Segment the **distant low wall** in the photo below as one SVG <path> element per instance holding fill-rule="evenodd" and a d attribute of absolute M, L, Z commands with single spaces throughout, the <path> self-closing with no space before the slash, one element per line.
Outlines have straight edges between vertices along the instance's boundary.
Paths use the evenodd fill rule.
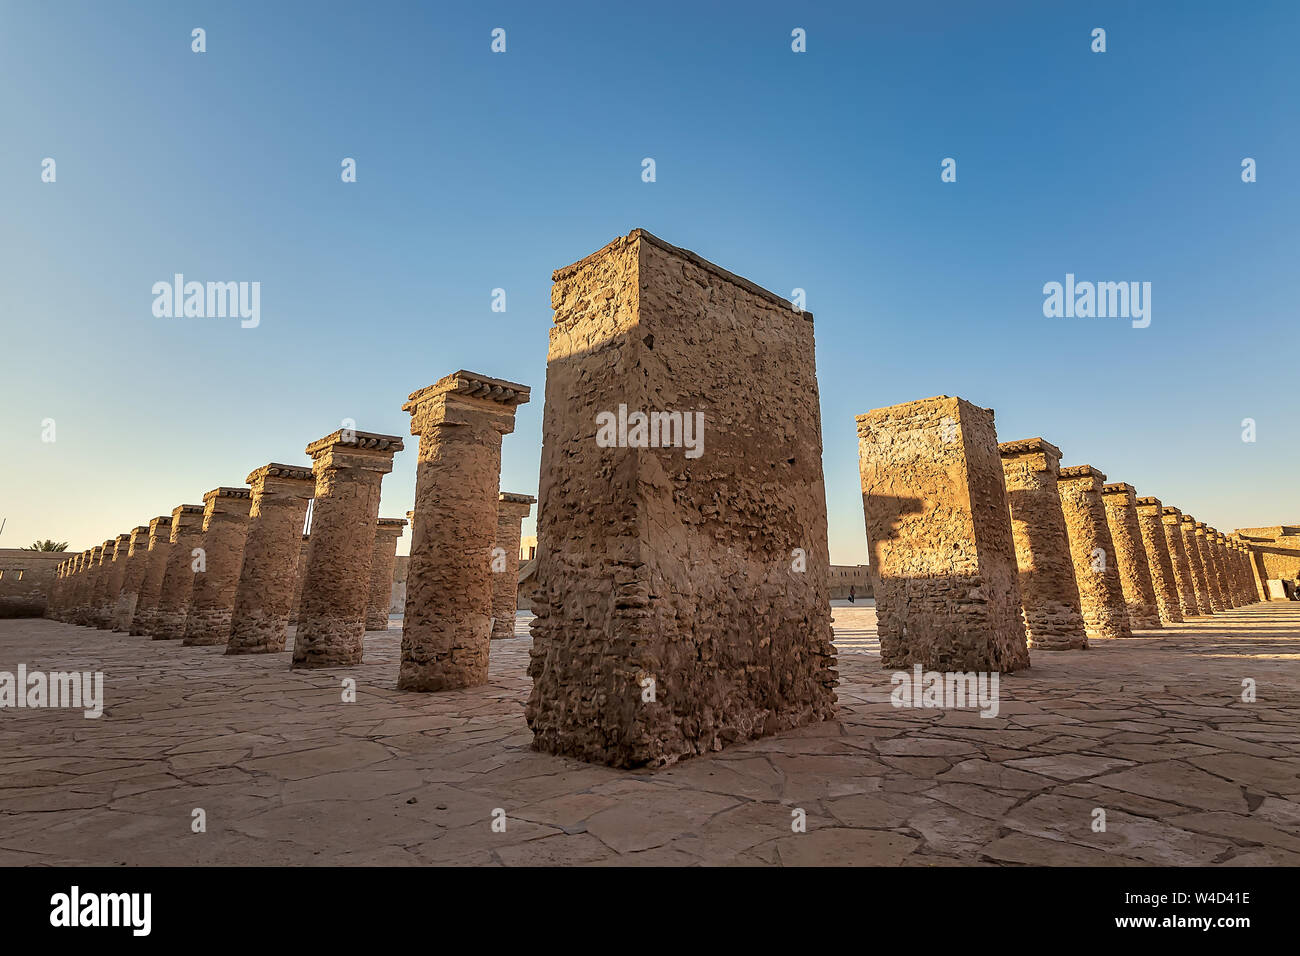
<path fill-rule="evenodd" d="M 57 565 L 70 556 L 64 552 L 42 552 L 17 549 L 0 549 L 0 618 L 29 617 L 43 616 L 50 591 L 56 579 Z"/>

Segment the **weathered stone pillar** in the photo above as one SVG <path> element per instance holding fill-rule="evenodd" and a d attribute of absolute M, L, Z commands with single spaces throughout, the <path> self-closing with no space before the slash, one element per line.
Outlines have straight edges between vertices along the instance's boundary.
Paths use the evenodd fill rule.
<path fill-rule="evenodd" d="M 1204 522 L 1196 521 L 1193 524 L 1193 535 L 1195 546 L 1199 555 L 1205 578 L 1204 582 L 1205 592 L 1211 611 L 1216 613 L 1227 609 L 1223 600 L 1218 575 L 1208 537 L 1208 530 Z"/>
<path fill-rule="evenodd" d="M 110 544 L 106 542 L 102 585 L 94 615 L 96 628 L 108 630 L 113 627 L 113 618 L 127 563 L 127 554 L 130 538 L 130 534 L 119 534 Z"/>
<path fill-rule="evenodd" d="M 299 559 L 306 549 L 306 538 L 302 534 L 307 506 L 314 492 L 315 482 L 311 468 L 271 463 L 250 473 L 245 480 L 251 489 L 250 510 L 242 564 L 234 598 L 226 654 L 275 653 L 284 651 L 289 622 L 300 577 Z"/>
<path fill-rule="evenodd" d="M 400 518 L 379 518 L 376 523 L 365 622 L 366 630 L 387 630 L 392 597 L 393 577 L 397 543 L 408 521 Z"/>
<path fill-rule="evenodd" d="M 529 401 L 529 387 L 461 370 L 411 394 L 403 409 L 411 414 L 411 434 L 419 436 L 419 457 L 398 686 L 402 690 L 433 691 L 474 686 L 487 683 L 492 609 L 491 551 L 496 541 L 501 438 L 513 431 L 516 407 Z"/>
<path fill-rule="evenodd" d="M 1087 634 L 1090 640 L 1132 637 L 1114 546 L 1101 493 L 1107 476 L 1089 465 L 1079 465 L 1061 469 L 1059 487 Z"/>
<path fill-rule="evenodd" d="M 147 569 L 149 530 L 148 526 L 138 526 L 132 530 L 129 538 L 120 589 L 112 612 L 111 626 L 114 631 L 125 632 L 129 631 L 137 607 L 140 589 Z"/>
<path fill-rule="evenodd" d="M 1218 530 L 1206 524 L 1205 529 L 1205 543 L 1214 572 L 1212 587 L 1217 593 L 1223 610 L 1230 610 L 1235 606 L 1231 597 L 1227 572 L 1222 554 L 1218 544 Z"/>
<path fill-rule="evenodd" d="M 240 487 L 219 487 L 204 495 L 205 508 L 199 545 L 203 552 L 203 570 L 196 574 L 184 634 L 184 644 L 188 646 L 225 645 L 229 638 L 231 617 L 240 574 L 251 506 L 251 490 Z"/>
<path fill-rule="evenodd" d="M 1126 483 L 1121 482 L 1103 485 L 1102 499 L 1115 552 L 1115 556 L 1130 626 L 1136 629 L 1153 629 L 1162 627 L 1147 551 L 1139 524 L 1134 487 Z"/>
<path fill-rule="evenodd" d="M 157 605 L 151 624 L 151 634 L 154 640 L 183 640 L 195 575 L 193 551 L 201 542 L 204 507 L 199 505 L 182 505 L 173 510 L 167 557 Z"/>
<path fill-rule="evenodd" d="M 1180 603 L 1185 618 L 1201 615 L 1199 604 L 1195 589 L 1195 579 L 1186 545 L 1186 541 L 1182 533 L 1182 515 L 1179 509 L 1165 505 L 1162 509 L 1162 522 L 1173 565 Z"/>
<path fill-rule="evenodd" d="M 1209 595 L 1207 574 L 1201 550 L 1197 543 L 1195 518 L 1186 514 L 1179 514 L 1179 531 L 1186 549 L 1195 593 L 1195 600 L 1199 615 L 1208 615 L 1213 613 Z"/>
<path fill-rule="evenodd" d="M 302 534 L 301 539 L 295 580 L 293 604 L 288 624 L 292 626 L 296 626 L 300 615 L 303 585 L 306 573 L 306 556 L 309 546 L 309 534 Z"/>
<path fill-rule="evenodd" d="M 1184 619 L 1173 563 L 1162 521 L 1162 504 L 1158 498 L 1148 496 L 1136 498 L 1135 505 L 1139 527 L 1147 558 L 1159 615 L 1162 623 L 1182 623 Z"/>
<path fill-rule="evenodd" d="M 1237 574 L 1226 543 L 1226 536 L 1215 528 L 1214 533 L 1214 543 L 1216 558 L 1220 567 L 1225 600 L 1230 608 L 1236 608 L 1242 603 L 1239 596 Z"/>
<path fill-rule="evenodd" d="M 1241 588 L 1244 604 L 1256 603 L 1259 599 L 1255 583 L 1249 547 L 1235 531 L 1229 538 L 1236 552 L 1241 583 Z"/>
<path fill-rule="evenodd" d="M 1080 600 L 1057 483 L 1061 451 L 1040 437 L 999 444 L 1011 522 L 1022 604 L 1030 649 L 1058 650 L 1087 648 L 1087 640 L 1080 608 Z"/>
<path fill-rule="evenodd" d="M 534 497 L 520 494 L 501 492 L 499 496 L 497 518 L 497 536 L 490 563 L 492 571 L 492 639 L 514 638 L 514 634 L 518 599 L 518 574 L 522 519 L 528 517 Z"/>
<path fill-rule="evenodd" d="M 812 317 L 776 295 L 638 229 L 554 276 L 539 498 L 538 605 L 529 670 L 534 682 L 526 713 L 538 749 L 621 766 L 652 765 L 833 717 L 835 673 L 830 625 L 828 548 Z"/>
<path fill-rule="evenodd" d="M 132 636 L 151 635 L 170 549 L 170 539 L 171 515 L 152 518 L 150 522 L 146 558 L 146 566 L 129 631 Z"/>
<path fill-rule="evenodd" d="M 928 670 L 1011 672 L 1028 666 L 1029 658 L 1010 513 L 992 412 L 955 397 L 942 396 L 874 410 L 857 418 L 864 511 L 872 565 L 878 569 L 880 584 L 875 596 L 883 667 L 905 669 L 918 665 Z"/>
<path fill-rule="evenodd" d="M 60 561 L 55 570 L 55 578 L 48 596 L 43 617 L 54 620 L 58 620 L 59 607 L 61 602 L 66 561 Z"/>
<path fill-rule="evenodd" d="M 392 470 L 394 454 L 404 448 L 401 437 L 342 429 L 307 446 L 316 481 L 310 539 L 308 544 L 301 610 L 293 648 L 293 666 L 311 668 L 361 664 L 370 567 L 383 476 Z"/>
<path fill-rule="evenodd" d="M 79 597 L 79 602 L 75 622 L 80 626 L 94 626 L 93 613 L 95 606 L 95 593 L 98 583 L 103 550 L 103 545 L 98 545 L 91 548 L 87 553 L 86 568 L 84 574 L 85 579 Z"/>
<path fill-rule="evenodd" d="M 79 584 L 82 555 L 78 553 L 72 555 L 65 563 L 66 567 L 64 583 L 58 616 L 58 620 L 68 623 L 73 621 L 75 610 L 77 588 Z"/>

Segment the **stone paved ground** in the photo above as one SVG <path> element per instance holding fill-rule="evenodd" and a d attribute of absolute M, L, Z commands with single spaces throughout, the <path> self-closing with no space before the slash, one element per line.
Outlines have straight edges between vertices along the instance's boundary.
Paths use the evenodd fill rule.
<path fill-rule="evenodd" d="M 839 719 L 653 772 L 624 772 L 534 753 L 525 721 L 527 635 L 493 644 L 490 686 L 469 691 L 420 695 L 395 691 L 399 629 L 367 637 L 366 664 L 347 670 L 290 672 L 288 654 L 226 658 L 219 648 L 164 643 L 39 620 L 0 621 L 0 670 L 104 669 L 107 707 L 99 721 L 71 711 L 0 709 L 0 864 L 1014 864 L 1300 864 L 1300 604 L 1273 602 L 1079 651 L 1035 654 L 1033 669 L 1002 679 L 1001 715 L 990 720 L 973 711 L 896 709 L 889 704 L 889 674 L 880 669 L 871 608 L 835 608 L 842 682 Z M 357 678 L 358 702 L 341 703 L 340 679 Z M 1242 679 L 1257 681 L 1258 703 L 1240 701 Z M 806 810 L 807 833 L 791 832 L 791 810 Z M 191 811 L 206 811 L 207 833 L 191 833 Z M 1106 809 L 1106 833 L 1092 832 L 1093 809 Z M 506 833 L 490 829 L 494 808 L 507 812 Z"/>

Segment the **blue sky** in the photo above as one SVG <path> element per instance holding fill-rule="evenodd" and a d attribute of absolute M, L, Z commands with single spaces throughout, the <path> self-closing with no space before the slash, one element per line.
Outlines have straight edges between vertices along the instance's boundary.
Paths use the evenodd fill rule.
<path fill-rule="evenodd" d="M 1222 529 L 1298 521 L 1296 256 L 1300 243 L 1298 3 L 519 4 L 77 3 L 0 2 L 0 202 L 0 388 L 5 410 L 0 436 L 0 548 L 50 536 L 84 549 L 273 461 L 304 462 L 303 447 L 352 417 L 361 429 L 406 435 L 405 395 L 460 367 L 526 383 L 535 391 L 503 446 L 503 490 L 536 493 L 551 272 L 639 226 L 783 295 L 803 287 L 816 324 L 832 560 L 866 561 L 853 416 L 871 408 L 946 393 L 994 408 L 1002 440 L 1042 435 L 1063 448 L 1065 464 L 1089 463 Z M 261 325 L 243 330 L 236 319 L 156 319 L 151 286 L 179 272 L 191 279 L 261 282 Z M 1152 325 L 1136 330 L 1124 319 L 1045 319 L 1042 286 L 1069 273 L 1082 280 L 1151 282 Z M 402 516 L 414 501 L 415 439 L 385 481 L 381 514 Z M 340 182 L 342 158 L 357 159 L 357 183 Z M 207 53 L 191 53 L 192 28 L 207 30 Z M 939 181 L 944 157 L 957 160 L 957 183 Z M 1241 182 L 1242 158 L 1257 160 L 1258 182 Z M 1090 52 L 1093 27 L 1107 30 L 1107 52 Z M 807 30 L 807 53 L 790 51 L 793 28 Z M 489 50 L 494 27 L 506 29 L 507 52 Z M 642 158 L 655 158 L 657 182 L 641 182 Z M 41 182 L 43 158 L 56 159 L 57 182 Z M 490 311 L 496 287 L 507 290 L 507 312 Z M 1256 420 L 1257 441 L 1242 442 L 1242 419 Z M 55 419 L 56 441 L 42 442 L 42 420 Z"/>

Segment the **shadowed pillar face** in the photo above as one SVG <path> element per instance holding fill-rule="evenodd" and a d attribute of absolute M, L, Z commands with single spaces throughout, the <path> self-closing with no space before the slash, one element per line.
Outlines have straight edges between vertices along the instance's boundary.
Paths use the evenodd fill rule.
<path fill-rule="evenodd" d="M 1149 560 L 1137 513 L 1136 498 L 1133 486 L 1123 482 L 1103 485 L 1102 499 L 1111 536 L 1124 599 L 1131 627 L 1141 629 L 1152 629 L 1162 627 Z"/>
<path fill-rule="evenodd" d="M 170 549 L 170 538 L 171 516 L 156 516 L 150 521 L 144 574 L 141 581 L 135 612 L 130 625 L 129 633 L 134 636 L 151 635 Z"/>
<path fill-rule="evenodd" d="M 1086 629 L 1090 640 L 1131 637 L 1131 629 L 1116 557 L 1102 496 L 1106 476 L 1089 465 L 1062 468 L 1058 482 Z"/>
<path fill-rule="evenodd" d="M 397 543 L 407 522 L 400 518 L 379 518 L 376 523 L 366 613 L 366 630 L 387 630 L 389 621 Z"/>
<path fill-rule="evenodd" d="M 1216 559 L 1219 564 L 1225 600 L 1230 608 L 1235 608 L 1241 604 L 1236 573 L 1226 542 L 1226 536 L 1221 532 L 1214 530 L 1214 544 Z"/>
<path fill-rule="evenodd" d="M 250 509 L 243 557 L 231 612 L 226 654 L 271 653 L 284 651 L 290 616 L 297 591 L 300 553 L 304 550 L 302 532 L 308 503 L 314 493 L 315 481 L 311 468 L 271 463 L 251 473 L 245 480 L 250 487 Z"/>
<path fill-rule="evenodd" d="M 1218 575 L 1207 536 L 1206 527 L 1203 522 L 1192 521 L 1192 533 L 1193 545 L 1197 551 L 1204 577 L 1203 584 L 1204 593 L 1210 612 L 1220 612 L 1226 609 L 1219 586 Z"/>
<path fill-rule="evenodd" d="M 151 633 L 154 640 L 183 639 L 195 574 L 195 550 L 201 541 L 204 505 L 182 505 L 173 510 L 169 539 L 170 543 L 157 606 L 152 619 Z"/>
<path fill-rule="evenodd" d="M 119 534 L 106 550 L 104 587 L 99 599 L 96 611 L 96 626 L 101 629 L 112 629 L 114 615 L 126 570 L 130 540 L 130 534 Z"/>
<path fill-rule="evenodd" d="M 400 437 L 344 429 L 310 444 L 305 451 L 312 458 L 316 484 L 300 615 L 293 650 L 293 666 L 309 668 L 361 664 L 369 578 L 382 477 L 392 469 L 393 455 L 404 447 Z"/>
<path fill-rule="evenodd" d="M 1159 615 L 1163 623 L 1181 623 L 1184 619 L 1172 558 L 1162 522 L 1162 505 L 1159 499 L 1152 497 L 1138 497 L 1135 502 L 1139 527 L 1145 548 Z"/>
<path fill-rule="evenodd" d="M 526 713 L 536 749 L 622 766 L 659 765 L 833 716 L 836 678 L 830 628 L 829 563 L 812 316 L 782 298 L 639 229 L 553 275 L 554 322 L 549 340 L 538 509 L 537 595 L 529 673 L 534 682 Z"/>
<path fill-rule="evenodd" d="M 943 396 L 872 411 L 857 418 L 863 504 L 871 561 L 881 577 L 875 601 L 884 667 L 978 672 L 1018 670 L 1029 663 L 1010 514 L 992 412 L 957 398 Z"/>
<path fill-rule="evenodd" d="M 132 530 L 128 542 L 121 584 L 112 614 L 111 626 L 114 631 L 125 632 L 130 629 L 138 603 L 139 593 L 148 564 L 149 527 L 139 526 Z"/>
<path fill-rule="evenodd" d="M 1057 485 L 1061 451 L 1041 437 L 999 444 L 1010 515 L 1028 641 L 1031 649 L 1058 650 L 1086 648 L 1087 642 L 1067 533 Z"/>
<path fill-rule="evenodd" d="M 527 517 L 535 500 L 532 496 L 501 492 L 498 503 L 496 543 L 491 557 L 492 583 L 492 639 L 513 638 L 517 606 L 519 555 L 522 520 Z"/>
<path fill-rule="evenodd" d="M 300 616 L 303 586 L 306 573 L 306 557 L 309 546 L 310 535 L 304 534 L 301 538 L 293 602 L 289 620 L 289 625 L 296 625 Z"/>
<path fill-rule="evenodd" d="M 98 545 L 86 551 L 86 558 L 83 584 L 78 596 L 78 605 L 75 621 L 79 626 L 94 626 L 95 591 L 97 587 L 104 546 Z"/>
<path fill-rule="evenodd" d="M 419 458 L 398 687 L 403 690 L 432 691 L 476 686 L 487 682 L 492 608 L 491 552 L 496 543 L 501 437 L 513 431 L 516 408 L 530 399 L 529 387 L 460 370 L 413 394 L 403 408 L 412 415 L 411 434 L 419 436 Z"/>
<path fill-rule="evenodd" d="M 1196 520 L 1190 515 L 1180 514 L 1178 528 L 1186 550 L 1195 597 L 1196 613 L 1201 616 L 1213 613 L 1208 588 L 1208 580 L 1201 550 L 1198 546 L 1195 530 Z"/>
<path fill-rule="evenodd" d="M 199 546 L 202 550 L 202 563 L 196 572 L 186 625 L 184 643 L 193 646 L 223 645 L 227 643 L 235 594 L 240 574 L 251 506 L 251 492 L 247 487 L 220 487 L 204 495 L 205 509 Z"/>
<path fill-rule="evenodd" d="M 1185 618 L 1200 615 L 1201 611 L 1195 588 L 1195 577 L 1185 537 L 1182 532 L 1182 515 L 1180 510 L 1166 505 L 1162 510 L 1162 522 L 1173 565 L 1180 601 Z"/>

